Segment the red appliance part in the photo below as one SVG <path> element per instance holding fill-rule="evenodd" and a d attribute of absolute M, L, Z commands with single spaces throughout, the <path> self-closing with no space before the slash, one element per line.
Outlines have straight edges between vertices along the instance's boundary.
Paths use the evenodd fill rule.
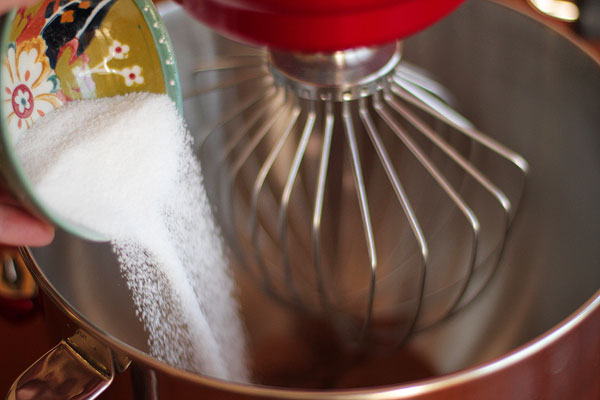
<path fill-rule="evenodd" d="M 362 46 L 377 45 L 406 37 L 432 24 L 454 10 L 463 0 L 177 0 L 194 16 L 217 31 L 230 37 L 246 42 L 289 51 L 312 52 L 328 52 Z"/>

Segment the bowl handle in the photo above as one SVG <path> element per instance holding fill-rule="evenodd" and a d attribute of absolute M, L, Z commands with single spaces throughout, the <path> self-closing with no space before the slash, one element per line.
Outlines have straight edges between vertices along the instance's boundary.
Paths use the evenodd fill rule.
<path fill-rule="evenodd" d="M 93 337 L 80 330 L 76 334 L 62 341 L 38 360 L 16 379 L 6 396 L 6 400 L 18 400 L 42 398 L 73 399 L 94 399 L 108 387 L 113 380 L 116 370 L 120 371 L 127 368 L 129 361 L 117 360 L 111 350 Z"/>

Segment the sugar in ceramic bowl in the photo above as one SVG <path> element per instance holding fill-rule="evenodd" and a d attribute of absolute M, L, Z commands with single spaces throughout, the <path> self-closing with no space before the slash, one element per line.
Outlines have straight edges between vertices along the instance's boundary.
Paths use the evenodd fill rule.
<path fill-rule="evenodd" d="M 14 144 L 39 118 L 70 101 L 120 95 L 132 92 L 167 93 L 181 110 L 181 92 L 175 59 L 170 40 L 155 6 L 150 0 L 43 0 L 31 7 L 14 10 L 6 15 L 0 39 L 0 134 L 0 170 L 7 186 L 31 212 L 74 234 L 92 240 L 104 240 L 100 234 L 73 223 L 49 208 L 37 195 L 22 168 L 14 151 Z"/>

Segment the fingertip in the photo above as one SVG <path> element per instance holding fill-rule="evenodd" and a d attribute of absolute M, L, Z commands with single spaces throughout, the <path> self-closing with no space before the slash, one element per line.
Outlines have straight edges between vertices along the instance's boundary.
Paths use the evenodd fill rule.
<path fill-rule="evenodd" d="M 24 246 L 39 247 L 47 245 L 53 241 L 55 234 L 55 228 L 51 225 L 33 216 L 21 208 L 0 204 L 0 243 L 12 246 Z"/>
<path fill-rule="evenodd" d="M 49 224 L 42 221 L 37 221 L 41 224 L 35 228 L 31 234 L 28 246 L 35 247 L 40 247 L 48 245 L 54 240 L 55 234 L 55 227 Z"/>

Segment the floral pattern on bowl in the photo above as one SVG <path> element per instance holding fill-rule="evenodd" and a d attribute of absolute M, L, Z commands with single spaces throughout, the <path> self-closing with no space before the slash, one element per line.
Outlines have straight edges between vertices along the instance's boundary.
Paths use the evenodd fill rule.
<path fill-rule="evenodd" d="M 29 41 L 22 42 L 17 45 L 13 43 L 9 44 L 5 61 L 2 70 L 1 80 L 5 96 L 2 105 L 2 112 L 6 117 L 8 128 L 11 132 L 22 132 L 31 126 L 36 119 L 43 116 L 50 111 L 64 103 L 66 99 L 59 87 L 60 83 L 50 66 L 45 55 L 45 42 L 38 37 Z"/>

